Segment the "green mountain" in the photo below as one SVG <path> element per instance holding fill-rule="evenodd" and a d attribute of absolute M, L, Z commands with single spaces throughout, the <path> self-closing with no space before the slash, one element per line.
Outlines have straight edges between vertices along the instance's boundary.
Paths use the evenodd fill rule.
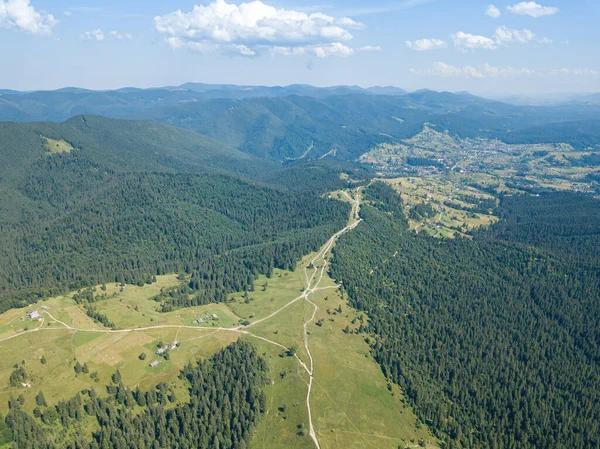
<path fill-rule="evenodd" d="M 480 98 L 465 93 L 455 94 L 444 92 L 422 91 L 401 96 L 356 94 L 336 95 L 320 98 L 294 95 L 284 97 L 237 100 L 212 100 L 152 109 L 132 115 L 141 119 L 162 122 L 194 130 L 247 153 L 274 160 L 317 159 L 322 157 L 353 161 L 380 143 L 395 143 L 418 134 L 426 123 L 457 137 L 498 139 L 510 143 L 568 143 L 579 149 L 600 145 L 600 134 L 593 124 L 600 120 L 600 108 L 596 105 L 564 105 L 549 107 L 516 106 Z"/>
<path fill-rule="evenodd" d="M 546 448 L 553 447 L 590 448 L 598 445 L 600 404 L 600 258 L 597 251 L 600 232 L 600 202 L 588 196 L 555 192 L 538 195 L 506 195 L 497 211 L 502 220 L 488 229 L 474 233 L 471 239 L 434 239 L 409 231 L 402 199 L 384 183 L 375 183 L 366 192 L 367 205 L 360 214 L 365 221 L 353 232 L 343 236 L 334 249 L 332 275 L 342 282 L 353 306 L 368 313 L 371 320 L 361 330 L 371 337 L 373 353 L 387 376 L 401 386 L 418 415 L 448 447 L 467 448 L 494 447 Z"/>
<path fill-rule="evenodd" d="M 93 116 L 79 116 L 62 123 L 0 123 L 0 263 L 3 269 L 0 275 L 0 310 L 23 304 L 42 296 L 111 280 L 139 283 L 158 273 L 184 271 L 201 280 L 193 284 L 197 302 L 219 302 L 227 292 L 250 286 L 257 273 L 269 273 L 275 267 L 293 267 L 297 258 L 315 249 L 346 221 L 348 210 L 344 203 L 320 198 L 316 193 L 298 187 L 295 194 L 278 181 L 290 168 L 245 154 L 193 132 L 157 124 L 109 119 Z M 343 184 L 335 169 L 323 171 L 322 182 L 335 186 Z M 251 181 L 241 175 L 256 179 L 275 176 L 271 183 Z"/>
<path fill-rule="evenodd" d="M 82 153 L 92 161 L 103 164 L 116 171 L 129 170 L 144 170 L 199 173 L 212 169 L 229 171 L 251 176 L 276 168 L 279 165 L 260 160 L 204 136 L 185 130 L 154 123 L 118 120 L 97 116 L 77 116 L 61 124 L 51 123 L 0 123 L 2 141 L 4 145 L 12 145 L 19 148 L 18 157 L 14 158 L 7 149 L 0 154 L 4 167 L 10 167 L 12 173 L 18 173 L 24 168 L 24 164 L 45 151 L 44 146 L 48 139 L 63 140 Z"/>
<path fill-rule="evenodd" d="M 65 120 L 77 114 L 98 114 L 112 117 L 131 118 L 158 122 L 193 130 L 249 154 L 278 161 L 325 157 L 352 162 L 379 143 L 396 141 L 414 136 L 428 123 L 457 137 L 500 139 L 508 143 L 556 143 L 558 139 L 579 149 L 600 144 L 600 132 L 595 124 L 600 120 L 600 106 L 594 101 L 569 102 L 561 104 L 542 106 L 515 105 L 484 99 L 465 92 L 454 93 L 425 90 L 409 93 L 393 88 L 362 89 L 354 86 L 323 88 L 301 85 L 279 87 L 187 84 L 181 86 L 152 89 L 127 88 L 114 91 L 92 91 L 71 88 L 57 91 L 20 93 L 8 92 L 0 93 L 0 120 L 22 121 Z"/>

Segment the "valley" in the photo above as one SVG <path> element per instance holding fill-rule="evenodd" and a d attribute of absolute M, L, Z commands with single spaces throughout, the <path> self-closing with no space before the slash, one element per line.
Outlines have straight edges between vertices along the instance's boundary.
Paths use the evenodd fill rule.
<path fill-rule="evenodd" d="M 501 141 L 482 138 L 460 138 L 449 134 L 447 130 L 426 123 L 422 131 L 414 136 L 397 144 L 385 143 L 360 156 L 359 160 L 363 163 L 372 166 L 384 176 L 396 176 L 400 174 L 422 177 L 442 176 L 449 180 L 480 185 L 484 189 L 497 188 L 504 184 L 516 190 L 539 189 L 570 190 L 587 193 L 600 193 L 599 185 L 595 180 L 600 173 L 600 164 L 597 157 L 599 146 L 576 149 L 567 143 L 543 144 L 508 144 Z"/>
<path fill-rule="evenodd" d="M 425 427 L 415 426 L 416 418 L 402 399 L 402 392 L 385 378 L 372 358 L 369 345 L 355 331 L 358 325 L 368 322 L 368 316 L 350 308 L 337 283 L 327 275 L 331 249 L 342 235 L 360 225 L 361 188 L 341 192 L 341 197 L 352 204 L 351 218 L 346 226 L 331 237 L 319 251 L 302 258 L 295 271 L 275 270 L 271 277 L 260 276 L 255 283 L 260 288 L 250 292 L 232 294 L 226 303 L 184 308 L 162 314 L 154 298 L 163 289 L 175 287 L 183 282 L 175 275 L 158 276 L 154 282 L 144 286 L 105 284 L 97 286 L 90 292 L 98 298 L 93 303 L 94 310 L 105 316 L 115 326 L 111 330 L 86 315 L 86 308 L 73 299 L 77 293 L 50 299 L 30 306 L 28 310 L 15 309 L 0 315 L 0 353 L 6 362 L 24 368 L 28 376 L 24 384 L 0 389 L 0 404 L 7 404 L 10 397 L 21 395 L 24 399 L 24 410 L 33 412 L 36 397 L 41 390 L 50 405 L 68 399 L 81 390 L 93 388 L 99 391 L 110 386 L 116 369 L 127 385 L 146 389 L 161 382 L 172 383 L 178 403 L 185 403 L 189 395 L 178 377 L 180 370 L 191 360 L 205 358 L 240 338 L 252 341 L 267 360 L 271 382 L 265 389 L 268 406 L 259 424 L 251 447 L 262 448 L 291 447 L 344 448 L 348 447 L 365 448 L 376 446 L 390 449 L 420 444 L 424 447 L 436 447 L 435 440 Z M 8 386 L 9 369 L 0 373 L 0 383 Z M 173 347 L 161 354 L 157 350 L 172 343 Z M 84 372 L 77 371 L 76 365 L 84 366 Z"/>
<path fill-rule="evenodd" d="M 260 95 L 228 86 L 104 92 L 66 91 L 48 93 L 0 93 L 0 115 L 16 113 L 20 121 L 0 123 L 0 387 L 0 447 L 21 449 L 186 448 L 255 449 L 438 448 L 442 449 L 594 447 L 598 433 L 599 264 L 597 251 L 600 221 L 597 104 L 570 104 L 541 107 L 512 106 L 462 93 L 368 89 L 256 88 Z M 66 122 L 31 123 L 32 114 Z M 105 115 L 67 115 L 82 110 Z"/>

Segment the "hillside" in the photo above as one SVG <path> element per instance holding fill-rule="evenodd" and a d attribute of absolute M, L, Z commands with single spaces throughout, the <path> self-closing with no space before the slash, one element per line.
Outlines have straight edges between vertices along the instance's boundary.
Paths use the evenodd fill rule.
<path fill-rule="evenodd" d="M 91 116 L 78 116 L 64 123 L 1 123 L 0 142 L 1 242 L 0 309 L 23 305 L 42 296 L 107 281 L 138 283 L 164 272 L 186 272 L 198 280 L 192 284 L 191 301 L 203 303 L 222 299 L 226 293 L 250 286 L 257 273 L 267 273 L 275 267 L 290 269 L 298 258 L 314 249 L 346 219 L 346 207 L 339 202 L 320 198 L 314 193 L 301 188 L 295 193 L 246 180 L 239 173 L 257 178 L 282 169 L 276 164 L 254 158 L 195 133 L 158 124 L 115 120 Z M 324 178 L 331 177 L 335 186 L 343 183 L 332 169 Z"/>
<path fill-rule="evenodd" d="M 324 98 L 333 95 L 342 95 L 356 93 L 368 95 L 403 95 L 406 91 L 393 87 L 376 87 L 365 89 L 355 86 L 316 87 L 307 85 L 273 86 L 247 86 L 186 83 L 182 85 L 147 89 L 133 88 L 125 88 L 108 91 L 96 91 L 78 88 L 66 88 L 50 91 L 21 92 L 12 90 L 0 90 L 0 121 L 63 121 L 75 115 L 88 114 L 96 114 L 108 116 L 121 116 L 174 106 L 185 106 L 189 103 L 209 101 L 215 99 L 227 99 L 234 101 L 249 98 L 272 98 L 296 95 Z"/>
<path fill-rule="evenodd" d="M 163 171 L 193 173 L 200 173 L 216 169 L 253 176 L 277 167 L 276 165 L 254 158 L 209 138 L 187 131 L 163 125 L 136 121 L 116 120 L 98 116 L 77 116 L 61 124 L 51 123 L 0 123 L 3 150 L 0 156 L 4 168 L 12 175 L 18 176 L 22 171 L 27 171 L 26 167 L 47 151 L 43 147 L 49 139 L 67 142 L 91 161 L 102 164 L 116 171 Z M 17 160 L 10 151 L 11 147 L 19 149 Z"/>
<path fill-rule="evenodd" d="M 363 210 L 364 225 L 342 237 L 334 250 L 332 275 L 344 285 L 352 306 L 369 314 L 371 320 L 363 331 L 377 337 L 371 346 L 384 372 L 405 391 L 418 416 L 450 447 L 514 447 L 531 448 L 554 447 L 587 448 L 598 445 L 599 371 L 600 261 L 596 250 L 600 209 L 600 202 L 585 196 L 568 193 L 504 196 L 496 213 L 503 219 L 491 227 L 471 233 L 471 237 L 440 240 L 410 232 L 401 198 L 384 183 L 375 183 L 366 192 L 367 205 Z"/>
<path fill-rule="evenodd" d="M 480 138 L 495 139 L 514 144 L 567 143 L 579 150 L 600 144 L 600 133 L 594 124 L 600 120 L 600 106 L 594 101 L 542 106 L 515 105 L 484 99 L 464 92 L 454 93 L 425 90 L 407 93 L 391 88 L 362 89 L 353 87 L 316 88 L 311 86 L 263 87 L 257 86 L 230 86 L 187 84 L 182 86 L 156 89 L 124 89 L 102 92 L 72 89 L 46 92 L 0 94 L 0 119 L 14 121 L 65 120 L 77 114 L 96 114 L 153 121 L 194 130 L 248 154 L 279 161 L 305 158 L 314 160 L 324 157 L 351 162 L 381 143 L 394 143 L 415 135 L 428 123 L 459 138 Z"/>

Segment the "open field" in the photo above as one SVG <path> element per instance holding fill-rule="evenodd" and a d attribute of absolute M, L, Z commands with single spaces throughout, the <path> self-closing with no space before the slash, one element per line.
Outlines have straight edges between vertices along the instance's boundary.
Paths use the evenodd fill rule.
<path fill-rule="evenodd" d="M 379 366 L 372 357 L 364 334 L 359 335 L 352 332 L 359 324 L 359 317 L 366 321 L 369 317 L 350 308 L 333 280 L 325 275 L 319 284 L 320 289 L 308 297 L 318 308 L 313 321 L 307 325 L 307 339 L 314 362 L 314 384 L 311 399 L 311 407 L 316 434 L 321 448 L 383 448 L 395 449 L 399 447 L 416 446 L 421 441 L 434 448 L 435 440 L 425 427 L 418 428 L 416 418 L 411 409 L 402 403 L 402 395 L 396 386 L 389 385 Z M 261 449 L 315 447 L 307 434 L 305 407 L 307 382 L 305 373 L 292 363 L 292 357 L 277 357 L 269 355 L 268 362 L 271 369 L 272 384 L 267 388 L 268 408 L 252 441 L 252 448 Z M 285 345 L 293 345 L 301 359 L 306 360 L 303 349 L 303 324 L 313 316 L 314 306 L 305 300 L 285 309 L 271 319 L 248 329 L 254 334 Z M 260 300 L 249 303 L 260 307 Z M 275 354 L 282 354 L 281 350 L 274 348 Z M 317 262 L 314 266 L 318 269 L 323 264 Z M 305 258 L 302 262 L 305 266 L 310 259 Z M 351 332 L 344 332 L 347 326 Z M 265 345 L 259 342 L 261 348 Z"/>
<path fill-rule="evenodd" d="M 493 206 L 497 204 L 496 198 L 482 191 L 459 182 L 453 182 L 441 176 L 432 175 L 427 177 L 410 177 L 385 180 L 398 192 L 407 206 L 406 211 L 410 226 L 419 232 L 423 231 L 435 237 L 453 237 L 461 235 L 468 231 L 495 223 L 499 219 L 492 214 L 491 208 L 484 211 L 480 210 L 482 204 Z"/>
<path fill-rule="evenodd" d="M 83 306 L 76 304 L 72 294 L 49 299 L 24 310 L 12 310 L 0 315 L 0 411 L 6 413 L 8 399 L 22 394 L 25 399 L 24 410 L 33 411 L 37 392 L 42 391 L 50 405 L 70 398 L 83 389 L 93 388 L 103 396 L 112 374 L 118 369 L 126 385 L 147 389 L 161 382 L 172 382 L 176 385 L 178 402 L 189 400 L 186 388 L 178 378 L 180 370 L 188 362 L 207 357 L 241 337 L 254 343 L 269 366 L 270 383 L 266 386 L 267 408 L 252 442 L 252 448 L 371 448 L 393 449 L 421 445 L 435 447 L 436 441 L 424 426 L 417 425 L 415 415 L 402 402 L 402 395 L 398 388 L 388 384 L 379 366 L 371 356 L 367 335 L 354 333 L 360 322 L 369 318 L 351 309 L 334 282 L 327 274 L 327 260 L 338 233 L 319 252 L 305 256 L 293 272 L 276 270 L 271 278 L 260 277 L 253 292 L 231 294 L 228 303 L 182 309 L 167 313 L 158 312 L 159 304 L 152 299 L 163 288 L 178 286 L 176 275 L 159 276 L 154 284 L 141 286 L 111 284 L 96 287 L 94 307 L 116 325 L 117 329 L 106 328 L 88 317 Z M 9 378 L 15 366 L 24 366 L 27 376 L 26 385 L 10 386 Z M 340 194 L 354 205 L 353 216 L 344 232 L 349 232 L 361 222 L 357 214 L 360 194 L 358 189 L 355 198 Z M 176 342 L 180 344 L 168 351 L 168 357 L 156 354 L 157 348 Z M 91 432 L 94 424 L 83 421 L 74 432 Z M 198 326 L 193 320 L 213 314 L 217 315 Z M 26 313 L 35 310 L 41 315 L 39 319 L 23 318 Z M 77 362 L 86 367 L 84 372 L 76 373 L 74 367 Z M 160 361 L 156 367 L 150 367 L 151 361 Z"/>
<path fill-rule="evenodd" d="M 45 147 L 47 151 L 51 154 L 64 153 L 68 153 L 75 149 L 67 142 L 63 140 L 57 140 L 43 137 L 46 141 Z"/>
<path fill-rule="evenodd" d="M 218 314 L 220 319 L 195 329 L 181 328 L 158 328 L 132 332 L 112 332 L 88 317 L 82 307 L 74 302 L 71 295 L 52 298 L 27 309 L 10 310 L 0 315 L 0 340 L 43 325 L 44 331 L 26 333 L 0 343 L 0 355 L 2 362 L 0 373 L 0 411 L 6 414 L 8 399 L 12 396 L 25 395 L 25 410 L 32 410 L 35 405 L 34 397 L 41 390 L 48 402 L 53 403 L 70 398 L 79 391 L 93 387 L 101 394 L 116 369 L 120 370 L 125 383 L 133 387 L 148 388 L 164 381 L 174 381 L 185 364 L 196 359 L 208 357 L 224 346 L 236 340 L 239 334 L 226 331 L 215 331 L 216 323 L 228 325 L 233 324 L 233 313 L 223 305 L 206 306 L 202 308 L 186 309 L 163 314 L 156 311 L 157 303 L 150 299 L 159 292 L 160 288 L 178 284 L 175 275 L 159 276 L 155 284 L 140 287 L 127 285 L 121 294 L 117 284 L 107 284 L 106 294 L 109 298 L 93 304 L 121 328 L 135 328 L 144 325 L 154 326 L 167 324 L 191 326 L 196 316 L 205 311 Z M 9 378 L 15 364 L 23 363 L 31 382 L 31 387 L 10 387 Z M 181 345 L 170 352 L 168 361 L 154 354 L 160 342 L 167 344 L 180 340 Z M 35 309 L 42 313 L 43 321 L 29 319 L 21 320 L 25 313 Z M 42 305 L 49 308 L 51 316 L 74 328 L 85 329 L 90 331 L 67 329 L 40 309 Z M 73 367 L 77 361 L 88 366 L 90 372 L 76 374 Z M 148 364 L 155 359 L 162 362 L 152 369 Z M 138 358 L 141 353 L 147 354 L 144 362 Z M 147 312 L 133 312 L 136 307 Z M 96 372 L 97 381 L 90 376 Z M 46 364 L 40 363 L 43 356 Z M 102 292 L 99 285 L 95 290 Z"/>

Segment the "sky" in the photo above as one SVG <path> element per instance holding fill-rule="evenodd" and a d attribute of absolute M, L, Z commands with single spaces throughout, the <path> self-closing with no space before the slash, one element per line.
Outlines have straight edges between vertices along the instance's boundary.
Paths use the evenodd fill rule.
<path fill-rule="evenodd" d="M 268 0 L 243 2 L 234 0 L 91 0 L 0 0 L 0 89 L 42 90 L 73 86 L 95 89 L 168 86 L 191 82 L 263 85 L 312 84 L 318 86 L 345 85 L 394 85 L 410 90 L 425 88 L 491 95 L 529 95 L 590 92 L 600 92 L 600 0 L 545 0 L 520 2 L 516 0 L 370 0 Z"/>

